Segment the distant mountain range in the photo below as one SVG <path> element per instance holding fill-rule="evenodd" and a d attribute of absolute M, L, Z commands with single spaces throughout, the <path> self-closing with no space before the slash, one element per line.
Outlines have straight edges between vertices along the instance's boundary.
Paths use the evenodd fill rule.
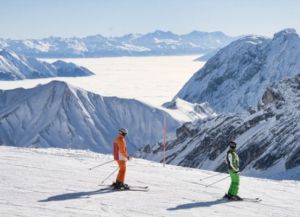
<path fill-rule="evenodd" d="M 266 88 L 273 82 L 290 77 L 293 77 L 300 73 L 300 40 L 299 36 L 294 29 L 286 29 L 275 34 L 272 39 L 258 36 L 250 36 L 244 37 L 233 42 L 219 51 L 212 57 L 208 60 L 204 67 L 194 74 L 174 98 L 179 98 L 192 103 L 199 103 L 208 102 L 212 108 L 218 112 L 239 112 L 256 105 L 259 100 L 262 96 Z"/>
<path fill-rule="evenodd" d="M 0 39 L 0 48 L 5 48 L 30 57 L 49 58 L 84 57 L 99 57 L 122 56 L 138 56 L 161 55 L 175 55 L 198 54 L 203 54 L 222 47 L 237 39 L 237 37 L 230 37 L 221 32 L 208 32 L 194 31 L 188 34 L 178 35 L 168 31 L 157 31 L 147 34 L 130 34 L 120 37 L 106 37 L 99 35 L 89 36 L 81 38 L 75 37 L 70 38 L 52 37 L 41 39 L 28 39 L 24 40 Z"/>
<path fill-rule="evenodd" d="M 67 63 L 63 61 L 57 61 L 51 64 L 43 61 L 37 60 L 37 59 L 16 54 L 15 52 L 4 49 L 0 49 L 0 80 L 17 80 L 38 78 L 57 77 L 65 77 L 88 76 L 93 75 L 93 73 L 84 67 L 78 66 L 72 63 Z"/>
<path fill-rule="evenodd" d="M 152 107 L 133 99 L 122 99 L 115 97 L 105 97 L 73 87 L 64 82 L 57 81 L 53 81 L 45 85 L 40 85 L 31 89 L 26 89 L 20 88 L 12 90 L 0 90 L 0 145 L 4 145 L 22 147 L 52 147 L 82 149 L 87 149 L 98 152 L 107 153 L 112 153 L 113 140 L 117 134 L 120 127 L 124 127 L 129 129 L 129 134 L 127 139 L 129 152 L 132 153 L 147 144 L 153 143 L 161 139 L 164 131 L 163 121 L 165 117 L 168 124 L 167 128 L 167 132 L 173 132 L 179 126 L 179 122 L 175 120 L 167 113 L 159 109 Z"/>

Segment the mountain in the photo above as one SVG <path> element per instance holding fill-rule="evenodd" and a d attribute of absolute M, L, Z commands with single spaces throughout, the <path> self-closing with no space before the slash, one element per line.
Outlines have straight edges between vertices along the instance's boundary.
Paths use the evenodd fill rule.
<path fill-rule="evenodd" d="M 94 74 L 87 69 L 83 67 L 78 66 L 72 63 L 68 63 L 61 61 L 57 61 L 52 64 L 38 60 L 34 58 L 28 57 L 22 56 L 24 55 L 19 55 L 14 52 L 4 49 L 0 50 L 0 80 L 20 80 L 30 78 L 28 79 L 39 78 L 43 78 L 61 76 L 75 77 L 76 76 L 89 76 Z"/>
<path fill-rule="evenodd" d="M 4 217 L 22 216 L 65 217 L 111 217 L 122 217 L 126 216 L 135 217 L 156 217 L 160 216 L 179 217 L 211 216 L 216 217 L 232 216 L 253 217 L 273 216 L 280 217 L 296 217 L 300 212 L 300 182 L 287 180 L 281 181 L 242 177 L 239 192 L 240 197 L 254 198 L 258 197 L 262 199 L 261 203 L 246 202 L 248 201 L 232 202 L 227 201 L 221 198 L 229 187 L 229 178 L 210 187 L 202 186 L 227 177 L 227 174 L 220 174 L 202 170 L 186 168 L 168 165 L 164 167 L 160 164 L 138 159 L 128 162 L 126 183 L 133 186 L 149 186 L 149 191 L 112 191 L 103 186 L 97 186 L 117 167 L 115 162 L 93 170 L 87 169 L 97 165 L 112 160 L 112 156 L 77 150 L 19 148 L 0 146 L 0 168 L 1 172 L 0 193 L 0 214 Z M 115 173 L 103 184 L 111 184 L 115 179 Z M 201 180 L 215 174 L 215 178 Z"/>
<path fill-rule="evenodd" d="M 234 37 L 228 36 L 221 32 L 204 32 L 196 31 L 183 35 L 178 35 L 168 31 L 163 31 L 157 30 L 157 31 L 145 34 L 130 34 L 119 37 L 105 37 L 101 35 L 88 36 L 82 38 L 74 37 L 70 38 L 52 37 L 41 39 L 11 40 L 13 39 L 0 39 L 0 48 L 6 48 L 21 54 L 32 57 L 47 58 L 85 57 L 99 57 L 122 56 L 138 56 L 161 55 L 201 54 L 219 48 L 223 47 L 238 38 Z"/>
<path fill-rule="evenodd" d="M 166 162 L 170 164 L 226 172 L 227 166 L 225 162 L 225 158 L 228 148 L 228 141 L 235 140 L 238 145 L 237 151 L 240 159 L 242 173 L 246 175 L 279 179 L 286 177 L 300 179 L 300 127 L 299 123 L 300 119 L 300 74 L 295 77 L 279 81 L 274 83 L 266 89 L 257 107 L 252 107 L 249 112 L 226 114 L 220 114 L 216 117 L 210 117 L 206 119 L 184 124 L 176 130 L 176 136 L 167 141 L 166 150 Z M 162 157 L 162 143 L 156 143 L 158 144 L 145 146 L 137 155 L 146 159 L 161 161 Z"/>
<path fill-rule="evenodd" d="M 194 121 L 200 119 L 206 119 L 211 117 L 215 117 L 217 115 L 214 111 L 208 104 L 209 103 L 200 103 L 202 104 L 194 103 L 190 103 L 183 100 L 179 98 L 178 97 L 175 101 L 163 104 L 163 108 L 167 108 L 164 110 L 166 111 L 173 117 L 183 123 L 185 122 L 189 122 Z"/>
<path fill-rule="evenodd" d="M 178 97 L 189 102 L 196 103 L 208 102 L 216 112 L 239 112 L 244 110 L 251 106 L 255 106 L 257 102 L 262 96 L 266 87 L 275 81 L 294 76 L 300 72 L 300 38 L 294 29 L 287 29 L 280 32 L 276 33 L 272 39 L 256 36 L 248 36 L 233 42 L 221 50 L 206 63 L 205 66 L 195 73 L 174 98 Z"/>
<path fill-rule="evenodd" d="M 204 55 L 199 57 L 194 60 L 195 61 L 205 62 L 207 61 L 218 53 L 219 49 L 215 49 L 217 50 L 214 50 L 205 54 Z"/>
<path fill-rule="evenodd" d="M 145 104 L 133 99 L 122 99 L 115 97 L 105 97 L 88 92 L 71 86 L 66 83 L 58 81 L 53 81 L 45 85 L 41 85 L 31 89 L 0 90 L 0 145 L 5 145 L 21 147 L 57 147 L 64 148 L 85 149 L 105 153 L 111 153 L 113 141 L 118 132 L 118 128 L 124 127 L 129 129 L 128 142 L 128 148 L 129 152 L 133 152 L 144 145 L 153 143 L 163 137 L 163 121 L 165 116 L 168 123 L 167 132 L 172 132 L 180 124 L 165 112 Z"/>

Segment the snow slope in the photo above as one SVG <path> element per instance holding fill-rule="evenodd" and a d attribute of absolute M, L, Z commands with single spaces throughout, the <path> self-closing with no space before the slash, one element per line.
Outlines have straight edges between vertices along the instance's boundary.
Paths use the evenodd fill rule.
<path fill-rule="evenodd" d="M 272 39 L 256 36 L 248 36 L 233 42 L 221 50 L 208 61 L 203 68 L 196 72 L 193 76 L 178 93 L 175 98 L 179 97 L 187 101 L 200 103 L 207 102 L 218 112 L 239 112 L 246 109 L 250 106 L 255 106 L 258 100 L 261 98 L 265 88 L 275 81 L 294 76 L 300 72 L 300 40 L 299 36 L 294 29 L 285 29 L 275 34 Z"/>
<path fill-rule="evenodd" d="M 244 174 L 261 177 L 265 177 L 277 179 L 283 178 L 296 179 L 300 180 L 300 129 L 299 125 L 300 115 L 299 109 L 300 105 L 300 75 L 295 77 L 276 82 L 266 89 L 261 100 L 257 102 L 258 106 L 254 107 L 243 113 L 220 114 L 215 117 L 209 117 L 205 119 L 184 124 L 176 130 L 176 137 L 168 139 L 166 151 L 166 162 L 171 164 L 219 171 L 225 171 L 227 167 L 224 159 L 228 150 L 228 141 L 235 140 L 238 145 L 237 151 L 241 160 L 240 168 Z M 145 146 L 138 155 L 139 156 L 150 160 L 161 161 L 163 148 L 161 142 L 156 144 Z"/>
<path fill-rule="evenodd" d="M 45 149 L 17 148 L 0 146 L 0 217 L 31 217 L 35 216 L 52 217 L 56 216 L 63 217 L 117 217 L 121 216 L 140 217 L 154 216 L 159 217 L 165 216 L 188 217 L 204 216 L 225 217 L 231 216 L 250 217 L 297 217 L 300 213 L 300 181 L 276 181 L 252 178 L 241 176 L 240 195 L 246 197 L 260 197 L 263 201 L 259 203 L 245 202 L 228 202 L 220 199 L 228 189 L 229 183 L 228 179 L 208 188 L 197 184 L 199 180 L 215 173 L 206 171 L 167 165 L 165 168 L 160 164 L 138 159 L 128 162 L 128 166 L 126 182 L 132 185 L 149 185 L 150 192 L 127 191 L 119 192 L 106 191 L 97 185 L 117 167 L 114 162 L 94 170 L 87 170 L 89 168 L 112 159 L 112 156 L 83 151 L 52 149 Z M 225 174 L 202 182 L 206 184 L 227 176 Z M 115 176 L 111 176 L 105 183 L 109 184 L 114 180 Z"/>
<path fill-rule="evenodd" d="M 178 97 L 175 101 L 163 104 L 162 107 L 167 112 L 173 117 L 177 120 L 179 120 L 183 122 L 189 122 L 201 119 L 206 119 L 208 118 L 217 116 L 217 115 L 210 106 L 206 103 L 200 103 L 202 104 L 194 103 L 190 103 L 183 100 L 179 98 Z"/>
<path fill-rule="evenodd" d="M 85 76 L 89 76 L 94 74 L 87 69 L 83 67 L 78 66 L 72 63 L 68 63 L 61 61 L 57 61 L 51 64 L 38 60 L 34 58 L 26 57 L 25 56 L 16 54 L 15 52 L 4 49 L 0 49 L 0 80 L 20 80 L 28 78 L 41 78 L 61 76 L 68 77 Z"/>
<path fill-rule="evenodd" d="M 13 39 L 0 39 L 0 48 L 7 48 L 21 54 L 33 57 L 46 58 L 90 57 L 132 56 L 167 55 L 176 55 L 199 54 L 207 52 L 225 46 L 238 37 L 234 37 L 228 36 L 221 32 L 208 32 L 194 31 L 190 33 L 182 35 L 178 35 L 168 31 L 166 32 L 158 30 L 157 31 L 145 34 L 130 34 L 119 37 L 105 37 L 101 35 L 94 35 L 81 38 L 75 37 L 70 38 L 52 37 L 41 39 L 11 40 Z"/>
<path fill-rule="evenodd" d="M 0 144 L 5 144 L 14 146 L 31 147 L 55 147 L 81 149 L 88 149 L 99 152 L 106 153 L 111 153 L 113 141 L 118 132 L 118 128 L 124 127 L 129 129 L 129 134 L 127 139 L 129 152 L 133 152 L 144 145 L 153 143 L 163 137 L 163 121 L 165 116 L 168 123 L 167 132 L 173 132 L 175 128 L 179 126 L 179 122 L 175 120 L 166 112 L 133 99 L 125 99 L 114 97 L 105 97 L 79 89 L 60 81 L 53 81 L 47 84 L 37 86 L 31 89 L 26 89 L 20 88 L 12 90 L 0 90 Z"/>

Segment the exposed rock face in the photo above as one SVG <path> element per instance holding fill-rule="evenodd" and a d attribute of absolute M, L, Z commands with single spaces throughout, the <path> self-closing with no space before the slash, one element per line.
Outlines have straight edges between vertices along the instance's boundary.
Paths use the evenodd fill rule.
<path fill-rule="evenodd" d="M 293 78 L 283 80 L 275 83 L 266 89 L 257 107 L 253 109 L 251 114 L 247 112 L 234 114 L 221 114 L 216 117 L 185 124 L 177 129 L 175 138 L 168 140 L 166 155 L 167 163 L 184 166 L 198 168 L 220 171 L 227 171 L 227 166 L 225 162 L 225 158 L 228 148 L 228 142 L 233 139 L 239 145 L 237 150 L 241 160 L 240 167 L 244 174 L 277 178 L 284 177 L 291 169 L 300 171 L 300 124 L 300 75 Z M 147 153 L 142 149 L 136 154 L 144 158 L 161 161 L 162 157 L 162 144 L 158 143 L 151 147 L 147 147 Z"/>

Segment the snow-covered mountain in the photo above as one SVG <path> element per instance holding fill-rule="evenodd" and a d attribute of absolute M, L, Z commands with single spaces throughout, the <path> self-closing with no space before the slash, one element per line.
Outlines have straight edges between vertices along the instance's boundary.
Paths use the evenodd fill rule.
<path fill-rule="evenodd" d="M 272 39 L 256 36 L 248 36 L 233 42 L 221 50 L 207 62 L 205 66 L 198 71 L 193 76 L 184 86 L 174 98 L 178 97 L 190 102 L 196 102 L 198 103 L 207 102 L 218 112 L 230 112 L 241 111 L 251 106 L 255 106 L 257 102 L 262 96 L 266 87 L 275 81 L 294 76 L 300 72 L 300 38 L 294 29 L 286 29 L 276 33 Z"/>
<path fill-rule="evenodd" d="M 167 132 L 172 132 L 180 124 L 164 111 L 152 107 L 133 99 L 122 99 L 115 97 L 104 97 L 71 86 L 66 83 L 58 81 L 53 81 L 45 85 L 40 85 L 31 89 L 0 90 L 0 145 L 18 146 L 27 147 L 55 147 L 81 149 L 87 149 L 104 153 L 111 153 L 113 141 L 118 132 L 118 128 L 124 127 L 129 129 L 128 142 L 128 149 L 131 153 L 146 144 L 150 144 L 160 140 L 163 136 L 163 121 L 165 116 L 168 123 Z"/>
<path fill-rule="evenodd" d="M 235 140 L 238 145 L 238 151 L 241 161 L 241 168 L 244 174 L 255 176 L 268 177 L 279 179 L 284 177 L 300 179 L 300 109 L 300 74 L 294 78 L 286 79 L 275 83 L 266 89 L 257 107 L 252 107 L 248 112 L 233 114 L 221 114 L 215 117 L 184 124 L 176 130 L 176 137 L 167 141 L 166 161 L 171 164 L 220 171 L 225 171 L 227 167 L 225 163 L 225 158 L 228 147 L 229 140 Z M 139 156 L 150 160 L 161 161 L 162 157 L 162 145 L 159 143 L 144 147 L 138 155 Z"/>
<path fill-rule="evenodd" d="M 214 117 L 217 115 L 213 109 L 206 103 L 200 103 L 202 104 L 194 103 L 190 103 L 183 100 L 179 98 L 175 99 L 177 100 L 171 102 L 165 103 L 163 104 L 163 108 L 167 108 L 164 110 L 167 111 L 173 117 L 177 120 L 180 120 L 182 123 L 194 121 L 200 119 L 204 119 L 212 117 Z"/>
<path fill-rule="evenodd" d="M 30 78 L 28 79 L 37 78 L 41 78 L 61 76 L 66 77 L 85 76 L 89 76 L 94 74 L 87 69 L 83 67 L 78 66 L 72 63 L 68 63 L 61 61 L 57 61 L 52 64 L 38 60 L 37 59 L 16 54 L 15 52 L 4 49 L 0 49 L 0 80 L 20 80 Z"/>
<path fill-rule="evenodd" d="M 178 35 L 171 32 L 158 31 L 146 34 L 130 34 L 120 37 L 105 37 L 101 35 L 88 36 L 83 38 L 72 37 L 72 38 L 51 37 L 42 39 L 30 39 L 22 40 L 0 39 L 0 48 L 7 48 L 23 55 L 34 57 L 52 57 L 56 58 L 73 57 L 96 57 L 119 56 L 136 56 L 159 55 L 171 55 L 194 54 L 198 54 L 205 53 L 212 50 L 223 47 L 238 38 L 228 36 L 221 32 L 205 32 L 195 31 L 188 34 Z"/>
<path fill-rule="evenodd" d="M 211 172 L 168 165 L 164 167 L 160 164 L 143 160 L 137 159 L 128 162 L 126 183 L 133 186 L 149 186 L 149 191 L 112 191 L 103 186 L 98 186 L 116 167 L 115 161 L 91 171 L 87 168 L 112 160 L 112 156 L 77 150 L 19 148 L 0 146 L 0 169 L 1 173 L 0 192 L 0 217 L 14 217 L 21 216 L 32 217 L 36 216 L 51 217 L 55 216 L 64 217 L 122 217 L 126 216 L 135 217 L 156 217 L 160 216 L 175 217 L 195 217 L 202 216 L 225 217 L 233 216 L 250 217 L 263 217 L 267 216 L 286 217 L 297 217 L 300 212 L 300 181 L 281 181 L 251 178 L 242 176 L 239 195 L 243 197 L 254 198 L 258 197 L 262 199 L 261 203 L 246 202 L 248 201 L 230 202 L 221 198 L 228 189 L 230 183 L 228 178 L 208 188 L 202 185 L 209 184 L 229 175 L 226 174 L 218 174 Z M 115 179 L 115 173 L 103 184 L 111 184 Z M 200 179 L 206 178 L 212 175 L 219 175 L 201 182 Z"/>

